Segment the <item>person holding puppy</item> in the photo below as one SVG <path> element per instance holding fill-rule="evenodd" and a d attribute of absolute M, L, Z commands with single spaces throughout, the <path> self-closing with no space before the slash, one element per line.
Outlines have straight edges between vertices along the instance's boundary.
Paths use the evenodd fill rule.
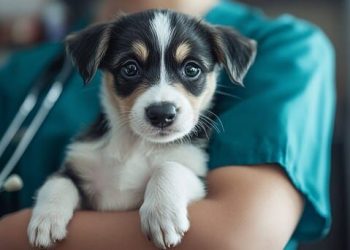
<path fill-rule="evenodd" d="M 169 8 L 181 12 L 204 17 L 209 23 L 230 26 L 258 43 L 257 57 L 244 81 L 245 88 L 234 86 L 224 72 L 218 83 L 218 90 L 213 109 L 223 123 L 225 132 L 213 133 L 208 148 L 210 170 L 207 177 L 208 194 L 204 199 L 193 203 L 189 207 L 190 228 L 177 249 L 294 249 L 298 240 L 314 239 L 328 232 L 330 221 L 328 194 L 329 162 L 334 110 L 334 59 L 332 47 L 323 33 L 312 25 L 289 16 L 283 16 L 275 20 L 269 20 L 260 13 L 246 6 L 228 1 L 219 2 L 210 0 L 202 1 L 121 1 L 106 0 L 95 20 L 102 21 L 120 11 L 135 12 L 154 7 Z M 45 175 L 37 179 L 33 185 L 20 192 L 19 201 L 21 206 L 30 206 L 34 192 L 42 183 L 46 175 L 56 170 L 63 153 L 64 145 L 78 130 L 82 124 L 91 121 L 98 111 L 97 92 L 91 90 L 83 96 L 79 90 L 81 81 L 77 72 L 71 79 L 66 91 L 48 119 L 38 136 L 18 167 L 18 174 Z M 114 247 L 125 249 L 154 249 L 154 245 L 146 240 L 140 230 L 138 211 L 101 213 L 90 211 L 78 211 L 68 226 L 69 237 L 56 245 L 57 249 L 108 249 Z M 50 44 L 31 51 L 16 54 L 0 72 L 0 86 L 2 95 L 8 95 L 8 103 L 25 92 L 26 85 L 11 96 L 10 87 L 5 85 L 8 78 L 22 83 L 23 79 L 14 79 L 13 70 L 22 71 L 28 86 L 34 81 L 35 75 L 44 70 L 45 64 L 61 52 L 61 45 Z M 26 231 L 31 214 L 29 209 L 9 215 L 0 221 L 0 242 L 4 249 L 29 249 Z M 33 58 L 42 58 L 31 74 L 24 72 Z M 36 151 L 44 145 L 49 149 L 38 157 Z M 69 126 L 63 128 L 60 124 L 63 118 Z M 45 135 L 44 131 L 50 131 L 49 125 L 56 132 Z M 232 98 L 229 93 L 237 94 L 241 99 Z M 323 51 L 322 60 L 318 59 L 318 51 Z M 96 86 L 100 79 L 93 79 L 92 86 Z M 67 104 L 71 110 L 71 114 L 66 114 Z M 24 178 L 25 183 L 30 182 L 30 178 Z M 55 158 L 50 157 L 54 152 Z"/>

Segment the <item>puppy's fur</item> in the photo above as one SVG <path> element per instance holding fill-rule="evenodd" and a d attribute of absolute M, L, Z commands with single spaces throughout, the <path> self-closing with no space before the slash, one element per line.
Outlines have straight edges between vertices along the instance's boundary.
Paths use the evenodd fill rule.
<path fill-rule="evenodd" d="M 39 191 L 28 230 L 29 239 L 33 245 L 47 247 L 66 236 L 66 227 L 76 209 L 88 208 L 102 211 L 140 209 L 142 231 L 151 238 L 157 247 L 165 248 L 177 245 L 185 232 L 189 229 L 189 221 L 187 217 L 187 206 L 190 202 L 203 198 L 205 194 L 204 186 L 198 177 L 205 177 L 207 157 L 198 139 L 205 129 L 205 113 L 210 107 L 216 87 L 216 76 L 220 66 L 224 67 L 232 82 L 240 84 L 255 55 L 255 42 L 244 37 L 229 28 L 214 26 L 185 15 L 165 10 L 151 10 L 145 12 L 123 16 L 112 22 L 95 25 L 68 37 L 66 43 L 68 51 L 86 84 L 92 78 L 99 67 L 104 73 L 101 98 L 103 107 L 103 113 L 89 131 L 81 135 L 68 147 L 66 159 L 60 171 L 49 178 Z"/>

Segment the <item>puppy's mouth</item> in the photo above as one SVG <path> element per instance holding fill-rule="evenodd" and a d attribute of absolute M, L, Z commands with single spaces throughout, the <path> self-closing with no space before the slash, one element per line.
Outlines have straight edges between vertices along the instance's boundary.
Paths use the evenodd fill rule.
<path fill-rule="evenodd" d="M 162 137 L 171 136 L 173 134 L 179 133 L 180 131 L 175 129 L 165 128 L 161 129 L 157 129 L 155 135 L 156 136 Z"/>
<path fill-rule="evenodd" d="M 182 137 L 187 134 L 187 131 L 182 131 L 178 129 L 172 128 L 151 128 L 148 132 L 144 131 L 142 132 L 144 133 L 139 133 L 135 131 L 140 136 L 145 139 L 151 142 L 160 143 L 166 143 L 174 141 Z"/>

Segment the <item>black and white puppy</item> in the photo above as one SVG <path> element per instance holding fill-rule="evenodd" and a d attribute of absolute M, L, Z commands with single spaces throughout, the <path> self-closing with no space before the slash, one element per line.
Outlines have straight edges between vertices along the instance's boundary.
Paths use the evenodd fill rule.
<path fill-rule="evenodd" d="M 199 177 L 205 176 L 207 159 L 205 152 L 195 139 L 202 129 L 201 118 L 210 107 L 216 87 L 216 78 L 220 65 L 224 67 L 232 82 L 241 84 L 244 76 L 255 57 L 256 46 L 255 42 L 240 35 L 229 28 L 211 25 L 192 17 L 166 10 L 150 10 L 144 12 L 122 16 L 112 22 L 95 25 L 68 37 L 66 42 L 69 53 L 86 83 L 93 77 L 97 69 L 101 69 L 104 74 L 101 97 L 103 109 L 103 114 L 87 133 L 78 137 L 68 148 L 65 161 L 60 171 L 49 178 L 40 189 L 28 229 L 29 240 L 34 246 L 49 247 L 56 241 L 65 238 L 67 226 L 75 210 L 87 208 L 103 211 L 139 209 L 143 233 L 153 240 L 157 247 L 164 248 L 177 245 L 190 226 L 187 214 L 187 204 L 205 197 L 205 188 Z"/>

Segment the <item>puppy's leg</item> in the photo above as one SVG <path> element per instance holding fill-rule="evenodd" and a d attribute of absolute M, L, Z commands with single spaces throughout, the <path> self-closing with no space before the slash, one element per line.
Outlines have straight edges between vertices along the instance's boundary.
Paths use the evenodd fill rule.
<path fill-rule="evenodd" d="M 176 162 L 166 162 L 160 167 L 156 169 L 148 183 L 146 188 L 144 202 L 140 209 L 141 224 L 143 233 L 153 240 L 156 246 L 162 248 L 171 247 L 176 245 L 180 242 L 183 235 L 189 228 L 189 221 L 187 217 L 187 206 L 192 201 L 200 199 L 205 196 L 204 185 L 200 180 L 191 170 Z"/>
<path fill-rule="evenodd" d="M 66 235 L 66 227 L 79 203 L 79 194 L 77 188 L 71 180 L 65 177 L 57 175 L 48 179 L 44 185 L 40 189 L 38 193 L 37 199 L 28 228 L 28 234 L 30 242 L 32 245 L 40 247 L 50 247 L 55 241 L 64 239 Z"/>

